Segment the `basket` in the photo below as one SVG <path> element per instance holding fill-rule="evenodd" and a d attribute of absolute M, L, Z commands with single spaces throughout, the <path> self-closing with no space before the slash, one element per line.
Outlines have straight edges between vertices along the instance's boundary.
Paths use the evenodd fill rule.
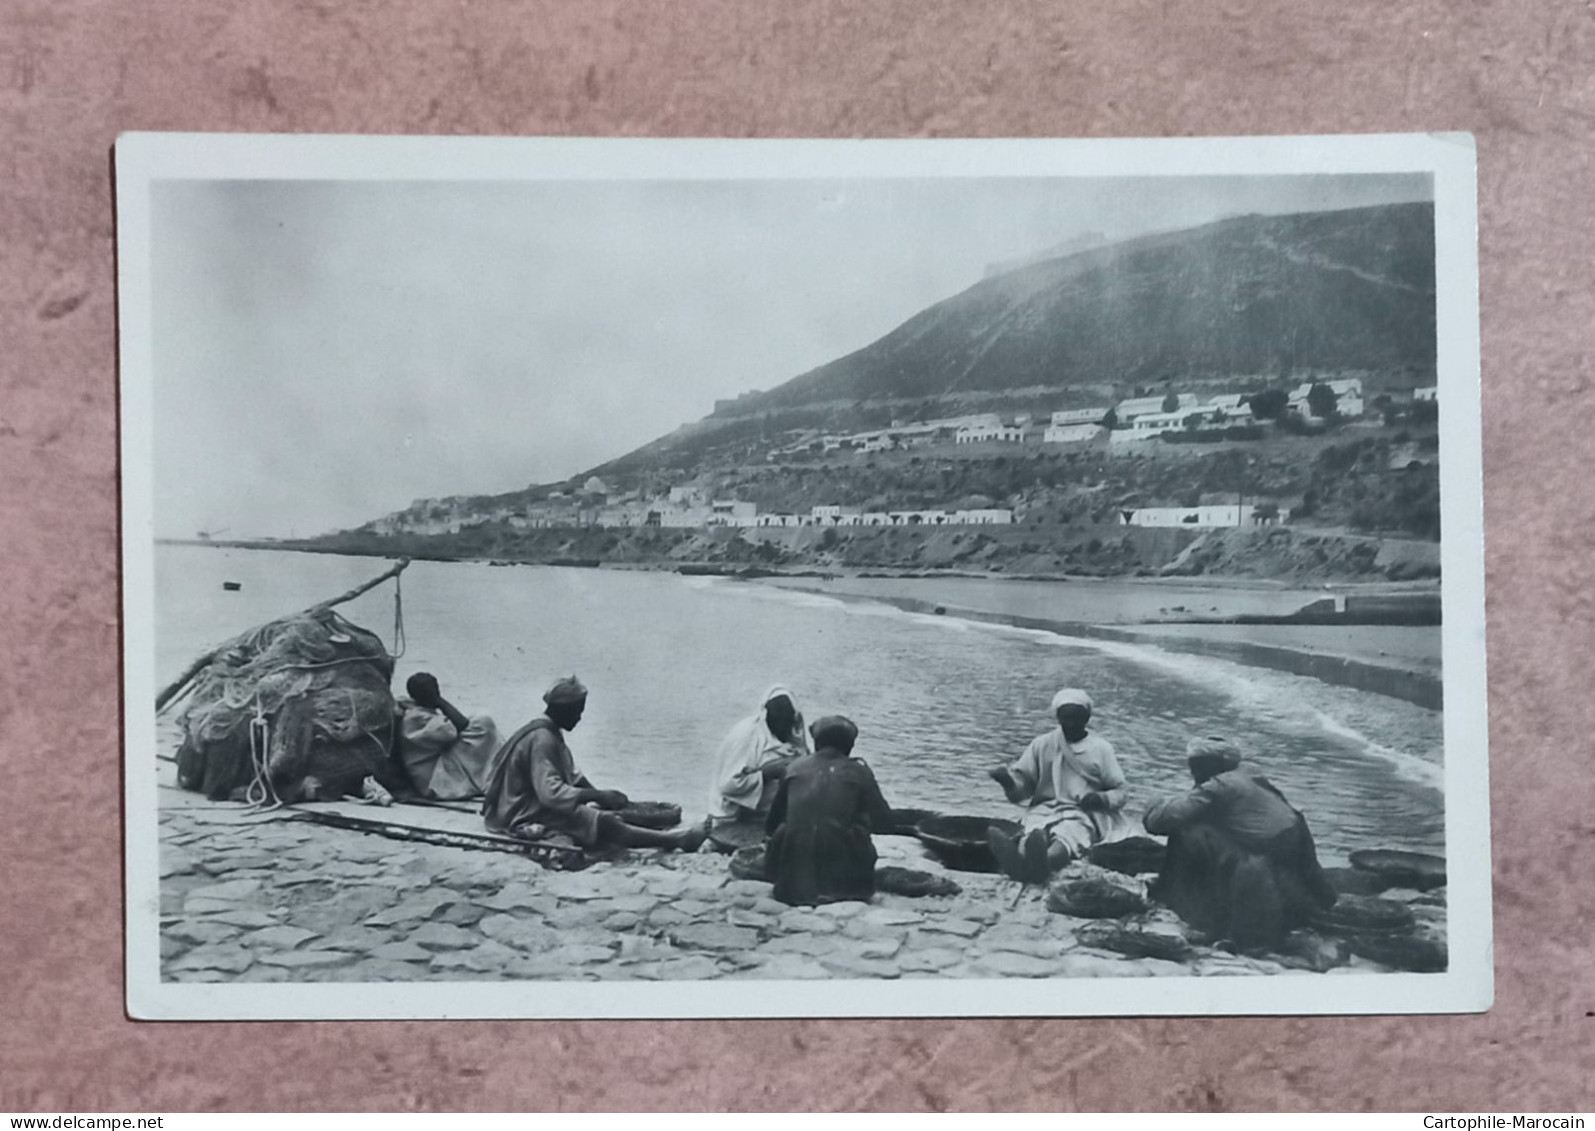
<path fill-rule="evenodd" d="M 682 812 L 680 805 L 658 802 L 635 802 L 619 810 L 616 815 L 628 824 L 633 826 L 647 829 L 660 830 L 672 828 L 680 823 Z"/>
<path fill-rule="evenodd" d="M 1443 858 L 1428 854 L 1396 850 L 1363 850 L 1350 853 L 1349 859 L 1353 868 L 1379 877 L 1386 887 L 1396 887 L 1429 890 L 1446 884 L 1446 863 Z"/>
<path fill-rule="evenodd" d="M 1343 936 L 1402 934 L 1412 929 L 1415 923 L 1413 912 L 1406 904 L 1397 901 L 1366 896 L 1342 895 L 1333 906 L 1319 913 L 1314 924 L 1322 931 Z"/>
<path fill-rule="evenodd" d="M 936 811 L 916 808 L 891 808 L 892 824 L 890 828 L 875 830 L 880 833 L 890 835 L 915 836 L 917 827 L 921 822 L 940 815 Z"/>
<path fill-rule="evenodd" d="M 915 834 L 947 867 L 957 870 L 976 872 L 998 872 L 999 867 L 988 842 L 988 832 L 993 828 L 999 829 L 1006 836 L 1016 836 L 1022 827 L 1014 821 L 981 817 L 939 815 L 921 821 L 916 827 Z"/>

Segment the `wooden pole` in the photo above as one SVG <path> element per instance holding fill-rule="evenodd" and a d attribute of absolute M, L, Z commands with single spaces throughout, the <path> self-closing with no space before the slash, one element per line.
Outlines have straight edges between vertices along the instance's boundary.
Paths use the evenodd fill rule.
<path fill-rule="evenodd" d="M 155 701 L 156 712 L 162 710 L 206 666 L 214 660 L 216 656 L 225 651 L 239 638 L 235 637 L 199 657 L 188 666 L 181 675 L 158 694 Z M 382 574 L 338 596 L 312 606 L 295 615 L 313 614 L 352 600 L 391 578 L 398 576 L 410 563 L 410 559 L 404 558 Z"/>
<path fill-rule="evenodd" d="M 341 595 L 315 605 L 303 611 L 307 613 L 318 612 L 352 600 L 392 577 L 396 576 L 404 571 L 410 563 L 410 559 L 404 558 L 387 571 L 365 583 L 350 590 Z"/>

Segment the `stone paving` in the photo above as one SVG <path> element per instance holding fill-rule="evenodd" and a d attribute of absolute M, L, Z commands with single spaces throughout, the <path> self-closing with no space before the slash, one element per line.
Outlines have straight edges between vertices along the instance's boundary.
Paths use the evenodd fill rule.
<path fill-rule="evenodd" d="M 575 873 L 552 872 L 516 855 L 406 842 L 308 823 L 281 813 L 240 822 L 237 813 L 175 808 L 160 815 L 161 949 L 163 978 L 182 982 L 806 979 L 1237 975 L 1294 972 L 1282 964 L 1198 948 L 1185 963 L 1129 957 L 1077 944 L 1074 932 L 1086 922 L 1047 911 L 1042 892 L 991 876 L 955 872 L 962 896 L 913 898 L 883 893 L 874 900 L 798 910 L 773 900 L 768 884 L 732 878 L 724 855 L 640 852 Z M 883 861 L 930 869 L 913 841 L 878 837 Z M 1357 958 L 1341 970 L 1382 969 Z M 1158 929 L 1179 930 L 1168 915 Z"/>

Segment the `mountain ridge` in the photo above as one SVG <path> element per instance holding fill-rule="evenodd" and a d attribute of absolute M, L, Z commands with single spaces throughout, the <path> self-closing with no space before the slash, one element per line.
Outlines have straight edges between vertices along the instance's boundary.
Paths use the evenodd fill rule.
<path fill-rule="evenodd" d="M 1157 233 L 1030 264 L 986 278 L 918 313 L 876 341 L 755 396 L 741 397 L 723 419 L 826 401 L 868 401 L 886 393 L 907 397 L 942 397 L 961 390 L 1078 385 L 1080 376 L 1126 384 L 1324 369 L 1411 369 L 1432 374 L 1434 361 L 1433 205 L 1414 203 L 1278 216 L 1244 215 L 1177 232 Z"/>

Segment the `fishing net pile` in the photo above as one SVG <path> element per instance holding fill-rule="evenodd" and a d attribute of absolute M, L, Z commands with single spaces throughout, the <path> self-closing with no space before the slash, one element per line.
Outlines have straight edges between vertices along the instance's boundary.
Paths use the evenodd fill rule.
<path fill-rule="evenodd" d="M 325 607 L 270 622 L 238 637 L 219 649 L 190 682 L 188 706 L 179 721 L 185 737 L 178 754 L 178 784 L 218 800 L 244 793 L 255 801 L 331 799 L 359 793 L 366 777 L 387 778 L 397 708 L 389 686 L 395 662 L 378 637 Z"/>

